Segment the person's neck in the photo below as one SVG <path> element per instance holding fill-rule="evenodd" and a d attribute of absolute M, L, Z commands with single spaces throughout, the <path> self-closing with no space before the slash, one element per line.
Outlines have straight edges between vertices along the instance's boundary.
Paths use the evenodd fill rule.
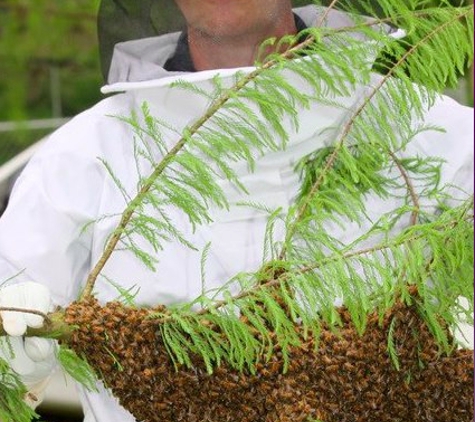
<path fill-rule="evenodd" d="M 278 24 L 266 30 L 261 30 L 251 33 L 234 37 L 214 37 L 196 30 L 192 28 L 188 28 L 188 40 L 190 52 L 195 69 L 199 71 L 213 69 L 242 67 L 254 65 L 255 61 L 264 59 L 268 54 L 275 53 L 275 47 L 267 46 L 264 51 L 260 51 L 260 47 L 264 40 L 274 37 L 278 39 L 290 34 L 295 34 L 297 31 L 293 14 L 291 14 L 282 19 Z"/>

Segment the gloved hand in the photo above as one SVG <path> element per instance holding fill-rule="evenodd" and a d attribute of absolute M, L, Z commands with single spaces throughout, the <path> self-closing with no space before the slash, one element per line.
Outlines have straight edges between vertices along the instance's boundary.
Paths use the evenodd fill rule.
<path fill-rule="evenodd" d="M 16 372 L 29 391 L 26 400 L 33 408 L 40 403 L 48 380 L 56 365 L 55 349 L 57 344 L 52 340 L 34 337 L 22 338 L 28 327 L 40 328 L 44 323 L 44 319 L 41 315 L 9 311 L 0 311 L 4 330 L 10 335 L 0 338 L 0 357 L 8 362 L 12 370 Z M 40 311 L 45 314 L 53 309 L 49 291 L 46 287 L 38 283 L 27 282 L 8 286 L 0 289 L 0 307 L 16 308 Z"/>

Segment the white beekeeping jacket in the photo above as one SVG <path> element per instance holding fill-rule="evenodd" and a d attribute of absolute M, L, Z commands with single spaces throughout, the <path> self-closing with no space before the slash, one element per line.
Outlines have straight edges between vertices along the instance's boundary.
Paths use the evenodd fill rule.
<path fill-rule="evenodd" d="M 224 85 L 232 85 L 236 70 L 231 69 L 182 74 L 168 73 L 160 67 L 174 50 L 177 39 L 176 33 L 161 37 L 125 43 L 116 49 L 111 71 L 114 84 L 104 87 L 104 93 L 118 92 L 76 117 L 52 135 L 42 150 L 32 159 L 14 187 L 9 206 L 0 222 L 0 282 L 18 274 L 14 281 L 34 280 L 50 287 L 56 305 L 66 306 L 78 297 L 88 274 L 100 256 L 110 233 L 116 227 L 126 201 L 101 160 L 105 160 L 131 197 L 136 192 L 138 177 L 134 151 L 132 127 L 117 117 L 129 116 L 146 101 L 151 112 L 179 132 L 202 115 L 207 106 L 206 100 L 194 93 L 169 86 L 174 80 L 183 79 L 206 91 L 212 89 L 212 78 L 219 74 Z M 218 286 L 238 272 L 255 270 L 261 265 L 266 214 L 254 209 L 237 206 L 238 202 L 251 200 L 273 208 L 288 208 L 297 193 L 299 183 L 293 168 L 302 156 L 329 144 L 331 137 L 325 128 L 338 126 L 368 91 L 362 85 L 349 96 L 340 100 L 348 110 L 316 104 L 299 111 L 300 129 L 293 129 L 289 122 L 284 122 L 290 132 L 290 143 L 285 151 L 270 153 L 259 159 L 255 172 L 249 174 L 246 165 L 237 164 L 235 168 L 249 192 L 249 196 L 239 193 L 225 180 L 221 181 L 231 205 L 230 211 L 211 209 L 213 222 L 192 232 L 185 215 L 170 209 L 170 216 L 195 247 L 196 251 L 174 242 L 169 243 L 160 254 L 156 272 L 150 271 L 129 252 L 116 251 L 106 265 L 95 287 L 96 296 L 103 302 L 118 298 L 118 291 L 107 279 L 112 280 L 126 289 L 136 286 L 140 288 L 136 301 L 144 305 L 169 304 L 191 300 L 201 293 L 201 250 L 210 242 L 210 250 L 206 265 L 206 285 L 208 289 Z M 426 123 L 444 126 L 445 132 L 422 132 L 411 145 L 412 151 L 425 156 L 438 156 L 447 161 L 442 167 L 442 182 L 456 184 L 468 192 L 472 192 L 473 141 L 473 110 L 462 106 L 449 98 L 441 97 L 426 115 Z M 120 407 L 112 396 L 101 388 L 99 393 L 81 392 L 87 422 L 133 422 L 133 417 Z M 335 235 L 348 242 L 369 227 L 347 224 L 345 229 L 335 228 Z M 395 205 L 368 198 L 369 218 L 375 220 L 382 211 Z M 163 134 L 170 146 L 179 139 L 179 133 L 165 130 Z M 311 9 L 304 9 L 302 16 L 307 22 L 312 22 Z M 296 88 L 305 90 L 305 82 L 295 80 Z M 99 221 L 83 230 L 84 226 L 94 220 Z M 151 62 L 146 61 L 149 53 L 153 56 Z M 252 67 L 239 70 L 248 73 Z"/>

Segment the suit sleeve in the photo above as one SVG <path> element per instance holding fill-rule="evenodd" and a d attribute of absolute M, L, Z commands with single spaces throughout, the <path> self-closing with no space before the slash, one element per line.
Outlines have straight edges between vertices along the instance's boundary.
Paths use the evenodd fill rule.
<path fill-rule="evenodd" d="M 30 281 L 40 282 L 50 288 L 54 302 L 59 305 L 65 305 L 75 298 L 90 266 L 90 246 L 92 239 L 91 230 L 83 230 L 86 224 L 95 218 L 103 181 L 103 177 L 97 160 L 91 160 L 80 151 L 76 152 L 72 148 L 60 149 L 54 141 L 32 159 L 15 184 L 8 207 L 0 220 L 0 284 L 11 278 L 11 282 Z M 74 128 L 63 130 L 63 136 Z"/>

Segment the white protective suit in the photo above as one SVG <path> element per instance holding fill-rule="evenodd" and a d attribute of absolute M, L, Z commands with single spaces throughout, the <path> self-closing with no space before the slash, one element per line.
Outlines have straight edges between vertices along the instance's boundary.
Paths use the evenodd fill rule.
<path fill-rule="evenodd" d="M 103 88 L 106 93 L 118 92 L 78 116 L 54 133 L 40 152 L 32 159 L 14 187 L 9 206 L 0 222 L 0 281 L 24 270 L 15 280 L 40 282 L 50 288 L 55 303 L 64 307 L 77 297 L 89 272 L 101 254 L 107 237 L 117 224 L 118 217 L 104 218 L 82 233 L 85 224 L 104 215 L 114 216 L 122 211 L 126 202 L 99 158 L 106 160 L 131 196 L 136 190 L 137 175 L 134 157 L 131 127 L 114 116 L 128 116 L 146 101 L 152 113 L 180 130 L 203 114 L 206 105 L 203 98 L 183 90 L 170 88 L 170 83 L 180 77 L 206 90 L 211 87 L 210 79 L 219 73 L 225 82 L 231 84 L 235 70 L 221 70 L 182 74 L 168 73 L 160 67 L 174 51 L 178 35 L 170 34 L 161 37 L 123 43 L 116 47 L 110 75 L 113 83 Z M 343 110 L 316 104 L 300 112 L 300 128 L 297 133 L 289 126 L 291 141 L 286 151 L 271 153 L 260 159 L 254 174 L 248 174 L 245 165 L 237 169 L 250 193 L 249 197 L 239 195 L 223 180 L 223 185 L 232 203 L 241 200 L 260 202 L 272 208 L 281 206 L 287 208 L 297 191 L 298 181 L 292 169 L 300 157 L 324 145 L 328 137 L 319 135 L 325 127 L 338 125 L 344 118 Z M 183 216 L 176 212 L 173 217 L 188 239 L 200 250 L 210 241 L 211 248 L 206 266 L 207 288 L 219 285 L 236 272 L 258 268 L 261 262 L 266 216 L 255 210 L 232 206 L 230 211 L 212 210 L 214 222 L 192 233 Z M 160 262 L 156 272 L 149 271 L 129 253 L 120 251 L 114 253 L 102 273 L 125 288 L 141 287 L 136 300 L 142 304 L 168 304 L 190 300 L 201 293 L 200 264 L 201 253 L 171 242 L 160 255 Z M 411 148 L 422 155 L 439 156 L 448 161 L 443 166 L 442 181 L 455 183 L 471 192 L 473 151 L 472 143 L 473 111 L 445 97 L 438 101 L 427 114 L 427 122 L 445 127 L 447 133 L 433 132 L 421 133 Z M 110 394 L 101 389 L 99 393 L 87 393 L 81 390 L 86 422 L 131 422 L 135 419 L 120 406 Z M 102 302 L 118 297 L 118 290 L 100 277 L 94 291 Z M 349 224 L 340 236 L 343 240 L 353 238 L 365 228 Z M 309 26 L 318 20 L 313 8 L 306 8 L 299 12 Z M 375 219 L 386 205 L 369 199 L 368 210 Z M 365 91 L 364 86 L 344 101 L 350 108 L 356 104 Z M 179 139 L 176 133 L 164 131 L 165 138 L 171 145 Z M 329 21 L 339 25 L 338 16 L 330 14 Z M 240 69 L 246 73 L 252 68 Z"/>

